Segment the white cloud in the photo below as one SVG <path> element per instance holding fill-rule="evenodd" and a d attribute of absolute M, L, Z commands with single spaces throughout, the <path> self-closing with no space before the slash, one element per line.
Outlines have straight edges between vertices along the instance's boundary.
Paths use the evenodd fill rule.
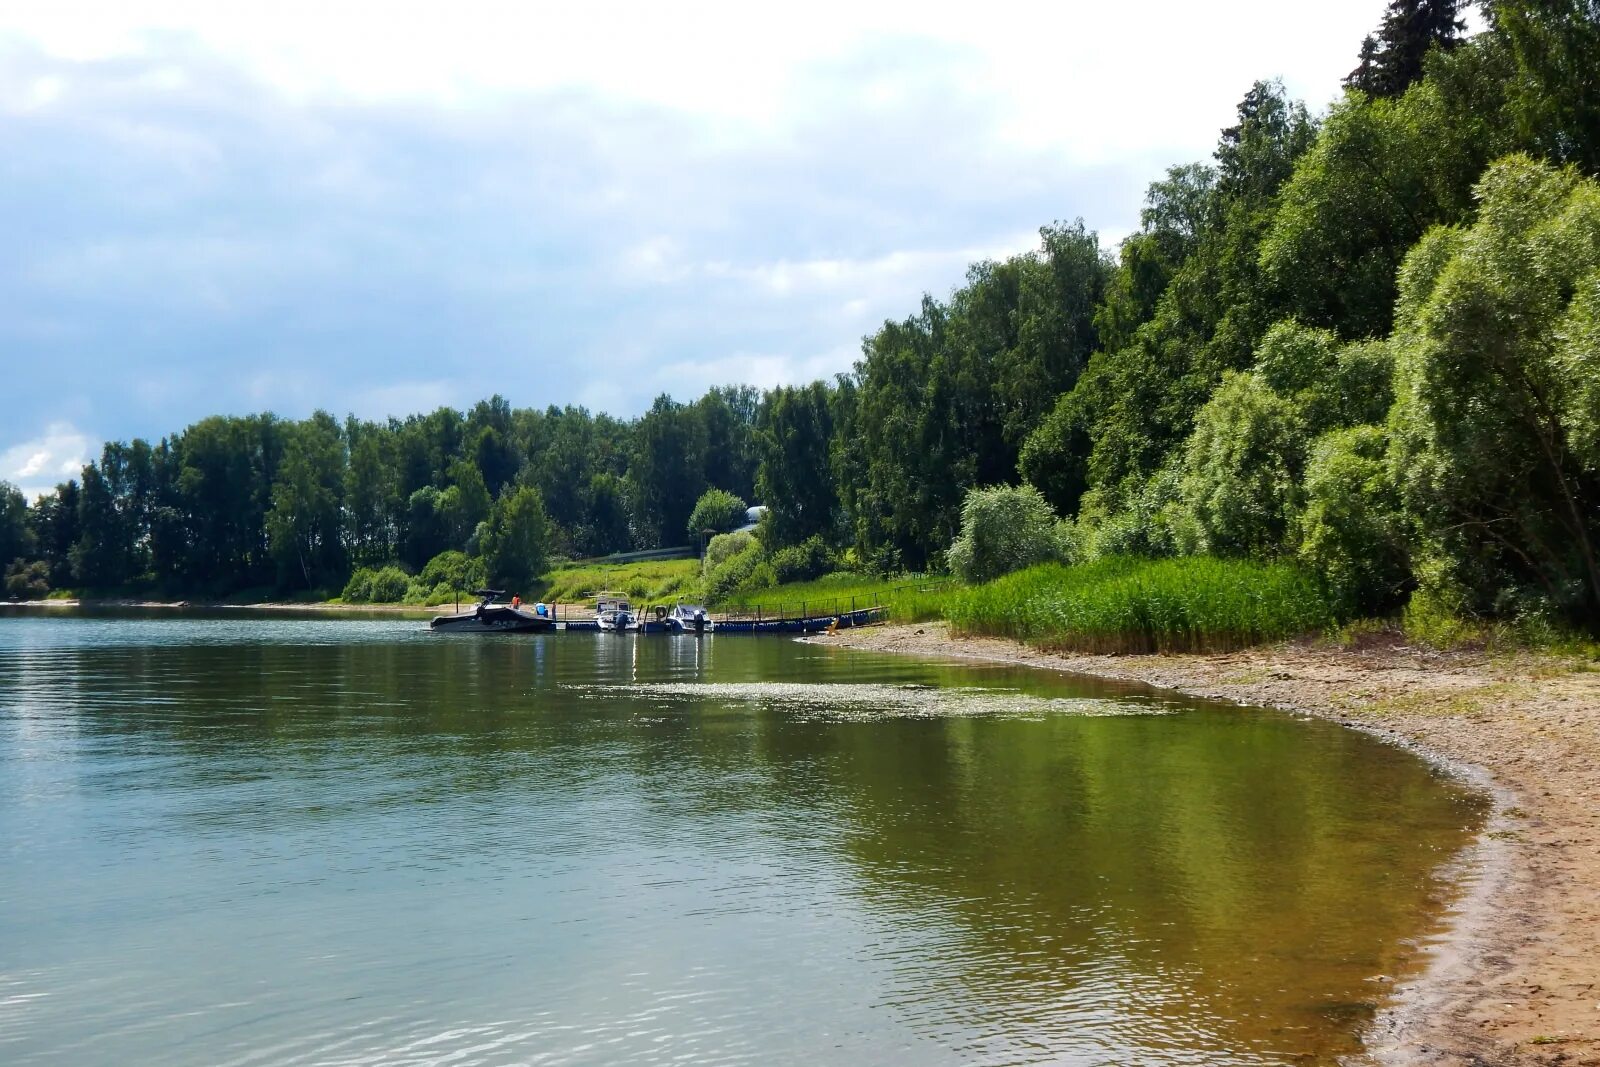
<path fill-rule="evenodd" d="M 666 392 L 681 400 L 691 399 L 712 387 L 732 383 L 749 384 L 763 389 L 830 378 L 835 372 L 849 366 L 857 352 L 853 349 L 829 351 L 802 356 L 782 354 L 741 353 L 699 360 L 682 360 L 660 366 L 653 373 L 654 393 Z"/>
<path fill-rule="evenodd" d="M 907 249 L 865 258 L 826 258 L 797 261 L 783 260 L 746 266 L 718 263 L 704 265 L 704 275 L 740 279 L 775 296 L 806 295 L 821 292 L 843 293 L 849 295 L 880 292 L 887 287 L 902 289 L 906 279 L 946 278 L 948 288 L 958 284 L 967 265 L 980 260 L 1003 259 L 1039 246 L 1037 236 L 1030 233 L 986 247 Z"/>
<path fill-rule="evenodd" d="M 78 477 L 94 446 L 89 437 L 75 428 L 71 423 L 58 421 L 48 425 L 40 436 L 7 446 L 0 453 L 0 479 L 16 484 L 30 500 L 53 489 L 58 482 Z"/>
<path fill-rule="evenodd" d="M 443 406 L 460 406 L 470 401 L 468 391 L 452 379 L 395 382 L 387 385 L 361 391 L 352 400 L 352 412 L 362 418 L 381 420 L 391 416 L 401 417 L 431 412 Z"/>
<path fill-rule="evenodd" d="M 143 54 L 167 37 L 187 34 L 295 99 L 428 100 L 465 108 L 508 93 L 585 89 L 622 102 L 647 103 L 774 133 L 844 102 L 863 111 L 892 107 L 924 90 L 928 70 L 855 65 L 847 61 L 866 47 L 931 58 L 974 89 L 1003 99 L 1001 131 L 1014 144 L 1068 149 L 1079 161 L 1120 157 L 1155 145 L 1206 144 L 1250 78 L 1280 75 L 1317 105 L 1333 96 L 1337 78 L 1353 67 L 1358 42 L 1382 17 L 1383 0 L 1288 6 L 1276 0 L 1136 4 L 1068 3 L 1041 6 L 1031 0 L 997 0 L 991 4 L 824 0 L 799 8 L 721 0 L 684 5 L 641 2 L 564 5 L 487 0 L 454 3 L 296 0 L 261 6 L 173 0 L 129 4 L 114 0 L 58 0 L 49 4 L 15 5 L 0 28 L 75 61 Z M 831 91 L 818 95 L 809 74 L 843 62 Z M 30 89 L 33 106 L 46 106 L 61 94 L 56 86 Z M 181 71 L 163 75 L 181 85 Z"/>
<path fill-rule="evenodd" d="M 1251 0 L 1205 5 L 834 3 L 791 8 L 722 2 L 683 5 L 291 0 L 264 6 L 193 0 L 59 0 L 0 6 L 0 116 L 15 141 L 0 187 L 0 226 L 21 236 L 0 253 L 0 349 L 18 354 L 19 391 L 59 398 L 55 413 L 118 437 L 155 437 L 205 415 L 271 407 L 292 418 L 318 407 L 378 418 L 467 403 L 498 390 L 517 405 L 577 402 L 626 417 L 663 389 L 684 400 L 709 383 L 799 381 L 848 369 L 862 334 L 959 285 L 968 263 L 1037 247 L 1033 226 L 1081 215 L 1108 246 L 1134 226 L 1144 185 L 1169 164 L 1205 157 L 1252 79 L 1279 74 L 1314 105 L 1331 97 L 1385 0 L 1347 0 L 1315 7 Z"/>

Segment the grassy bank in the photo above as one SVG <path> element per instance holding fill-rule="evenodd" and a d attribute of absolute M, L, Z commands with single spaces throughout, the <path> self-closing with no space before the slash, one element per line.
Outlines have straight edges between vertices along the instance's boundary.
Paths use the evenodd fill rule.
<path fill-rule="evenodd" d="M 1078 566 L 1046 565 L 1015 573 L 982 586 L 964 588 L 947 596 L 943 613 L 957 633 L 989 634 L 1016 638 L 1042 648 L 1100 653 L 1225 651 L 1325 630 L 1333 623 L 1333 611 L 1314 581 L 1293 566 L 1195 557 L 1154 561 L 1114 557 Z"/>
<path fill-rule="evenodd" d="M 532 596 L 524 595 L 524 600 L 542 600 L 548 602 L 575 603 L 588 599 L 588 594 L 602 590 L 622 591 L 639 604 L 673 600 L 679 597 L 694 599 L 698 596 L 701 576 L 699 559 L 652 561 L 619 564 L 578 564 L 559 566 L 546 575 L 543 587 Z"/>
<path fill-rule="evenodd" d="M 780 610 L 795 614 L 802 608 L 813 614 L 822 614 L 838 610 L 849 610 L 851 606 L 864 607 L 881 604 L 889 609 L 889 617 L 895 621 L 910 622 L 941 617 L 943 609 L 956 587 L 947 579 L 917 575 L 902 575 L 891 578 L 872 578 L 857 574 L 837 573 L 808 582 L 737 591 L 718 605 L 719 610 L 735 612 L 760 610 L 767 614 L 777 614 Z"/>

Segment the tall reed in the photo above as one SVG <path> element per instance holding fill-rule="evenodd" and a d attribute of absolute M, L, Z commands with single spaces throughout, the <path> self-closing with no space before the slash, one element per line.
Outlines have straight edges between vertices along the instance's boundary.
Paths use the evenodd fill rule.
<path fill-rule="evenodd" d="M 1156 561 L 1124 557 L 1110 557 L 1079 566 L 1045 565 L 1008 575 L 988 584 L 953 592 L 943 609 L 956 633 L 1004 635 L 1044 648 L 1098 653 L 1199 652 L 1227 651 L 1326 629 L 1334 620 L 1333 611 L 1317 583 L 1293 565 L 1192 557 Z"/>

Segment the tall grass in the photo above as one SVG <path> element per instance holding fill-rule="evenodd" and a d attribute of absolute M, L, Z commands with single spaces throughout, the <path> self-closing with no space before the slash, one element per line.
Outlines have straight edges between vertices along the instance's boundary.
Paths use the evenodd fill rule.
<path fill-rule="evenodd" d="M 587 564 L 558 566 L 546 574 L 544 587 L 534 596 L 524 598 L 565 603 L 581 603 L 591 593 L 602 590 L 622 591 L 638 603 L 661 601 L 683 597 L 691 600 L 700 594 L 700 561 L 696 559 L 651 561 L 616 564 Z"/>
<path fill-rule="evenodd" d="M 894 621 L 909 622 L 939 618 L 955 587 L 946 579 L 909 575 L 878 579 L 847 572 L 837 572 L 812 581 L 775 586 L 755 590 L 739 589 L 715 606 L 722 610 L 739 612 L 760 610 L 764 613 L 776 615 L 780 612 L 822 614 L 850 609 L 852 597 L 857 608 L 883 604 Z"/>
<path fill-rule="evenodd" d="M 1154 561 L 1123 557 L 1109 557 L 1078 566 L 1046 565 L 1008 575 L 986 585 L 962 589 L 948 596 L 944 612 L 957 633 L 1008 635 L 1043 648 L 1098 653 L 1219 652 L 1323 630 L 1335 620 L 1332 608 L 1316 583 L 1293 565 L 1192 557 Z"/>

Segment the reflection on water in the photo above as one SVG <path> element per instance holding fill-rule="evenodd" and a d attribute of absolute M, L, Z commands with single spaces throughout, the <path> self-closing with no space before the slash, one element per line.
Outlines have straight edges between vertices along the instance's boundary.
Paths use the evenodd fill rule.
<path fill-rule="evenodd" d="M 1331 726 L 1009 669 L 956 667 L 804 646 L 785 639 L 431 635 L 413 622 L 232 617 L 0 617 L 0 1062 L 19 1064 L 713 1063 L 1107 1063 L 1234 1064 L 1326 1062 L 1351 1051 L 1389 976 L 1417 965 L 1407 942 L 1429 932 L 1439 911 L 1437 873 L 1481 819 L 1480 803 L 1408 755 Z"/>

